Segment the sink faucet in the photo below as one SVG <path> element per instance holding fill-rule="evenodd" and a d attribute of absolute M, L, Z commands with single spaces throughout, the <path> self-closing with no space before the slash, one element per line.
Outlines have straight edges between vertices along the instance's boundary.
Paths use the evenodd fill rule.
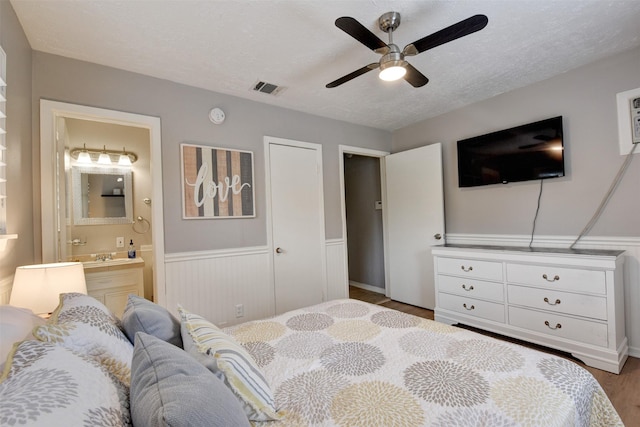
<path fill-rule="evenodd" d="M 96 261 L 103 261 L 112 260 L 112 254 L 110 253 L 105 253 L 101 254 L 97 254 L 96 257 Z"/>

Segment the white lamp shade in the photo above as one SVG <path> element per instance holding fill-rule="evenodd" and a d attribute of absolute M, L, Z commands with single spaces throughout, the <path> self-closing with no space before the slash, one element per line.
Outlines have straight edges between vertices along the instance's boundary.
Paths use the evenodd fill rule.
<path fill-rule="evenodd" d="M 128 155 L 124 154 L 121 154 L 119 158 L 118 165 L 125 166 L 131 166 L 132 164 L 131 160 Z"/>
<path fill-rule="evenodd" d="M 100 164 L 110 165 L 111 163 L 111 159 L 109 155 L 105 152 L 104 152 L 100 154 L 97 162 Z"/>
<path fill-rule="evenodd" d="M 89 153 L 87 151 L 83 151 L 78 154 L 78 158 L 77 159 L 78 163 L 89 164 L 93 161 L 92 160 Z"/>
<path fill-rule="evenodd" d="M 83 266 L 81 262 L 68 262 L 66 263 L 58 263 L 22 266 L 16 269 L 9 304 L 15 306 L 31 309 L 36 314 L 49 314 L 59 305 L 59 295 L 63 293 L 76 292 L 86 294 L 87 290 Z"/>

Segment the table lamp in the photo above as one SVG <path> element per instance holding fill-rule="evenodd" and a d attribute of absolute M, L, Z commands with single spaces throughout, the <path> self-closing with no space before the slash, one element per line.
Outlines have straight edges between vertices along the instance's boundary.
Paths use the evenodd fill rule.
<path fill-rule="evenodd" d="M 42 264 L 21 266 L 16 269 L 9 304 L 18 307 L 28 308 L 38 315 L 45 316 L 51 313 L 59 305 L 59 295 L 63 293 L 76 292 L 87 294 L 83 265 L 79 262 Z"/>

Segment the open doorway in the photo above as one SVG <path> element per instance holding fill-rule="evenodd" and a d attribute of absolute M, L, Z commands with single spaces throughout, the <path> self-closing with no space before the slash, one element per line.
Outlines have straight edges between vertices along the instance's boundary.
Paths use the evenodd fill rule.
<path fill-rule="evenodd" d="M 127 231 L 130 227 L 133 233 L 143 230 L 152 239 L 148 252 L 151 256 L 149 276 L 152 280 L 149 287 L 150 297 L 160 304 L 164 306 L 165 290 L 164 265 L 164 230 L 162 192 L 160 119 L 155 117 L 47 100 L 40 100 L 40 122 L 41 188 L 42 262 L 54 262 L 66 260 L 73 253 L 68 249 L 76 243 L 74 236 L 67 236 L 66 203 L 68 186 L 66 180 L 65 159 L 71 147 L 66 147 L 67 134 L 70 129 L 69 124 L 75 121 L 77 125 L 112 126 L 123 129 L 134 128 L 143 130 L 146 158 L 138 158 L 136 165 L 143 165 L 147 172 L 143 174 L 137 174 L 133 179 L 142 178 L 148 181 L 144 194 L 138 195 L 141 200 L 137 211 L 132 212 L 132 222 L 127 223 Z M 98 248 L 110 251 L 110 244 L 117 248 L 116 237 L 123 234 L 118 232 L 116 235 L 107 233 L 110 238 L 107 246 Z M 77 244 L 87 244 L 83 235 L 77 239 Z M 76 134 L 87 135 L 77 129 Z M 102 236 L 97 236 L 94 240 L 100 241 Z"/>
<path fill-rule="evenodd" d="M 340 157 L 341 182 L 343 197 L 343 234 L 346 240 L 349 289 L 349 297 L 373 303 L 380 303 L 388 300 L 387 293 L 387 276 L 385 262 L 385 252 L 383 207 L 384 189 L 384 167 L 380 159 L 389 153 L 353 147 L 340 146 Z"/>

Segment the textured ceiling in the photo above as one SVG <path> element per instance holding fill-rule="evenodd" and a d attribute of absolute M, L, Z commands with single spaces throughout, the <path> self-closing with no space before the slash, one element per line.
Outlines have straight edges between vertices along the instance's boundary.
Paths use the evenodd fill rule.
<path fill-rule="evenodd" d="M 91 0 L 70 1 L 10 0 L 32 47 L 36 50 L 100 64 L 291 109 L 382 129 L 393 130 L 502 93 L 540 81 L 588 63 L 640 45 L 640 0 L 473 0 L 469 1 L 307 0 L 160 0 L 138 1 Z M 324 84 L 379 59 L 377 55 L 334 26 L 335 18 L 351 15 L 386 42 L 388 37 L 377 28 L 377 17 L 388 11 L 401 12 L 402 23 L 394 35 L 394 42 L 400 47 L 475 14 L 487 14 L 490 24 L 481 31 L 409 58 L 409 62 L 431 80 L 426 86 L 416 89 L 404 81 L 382 82 L 374 71 L 333 89 L 326 89 Z M 287 89 L 275 96 L 249 91 L 258 79 L 283 86 Z"/>

